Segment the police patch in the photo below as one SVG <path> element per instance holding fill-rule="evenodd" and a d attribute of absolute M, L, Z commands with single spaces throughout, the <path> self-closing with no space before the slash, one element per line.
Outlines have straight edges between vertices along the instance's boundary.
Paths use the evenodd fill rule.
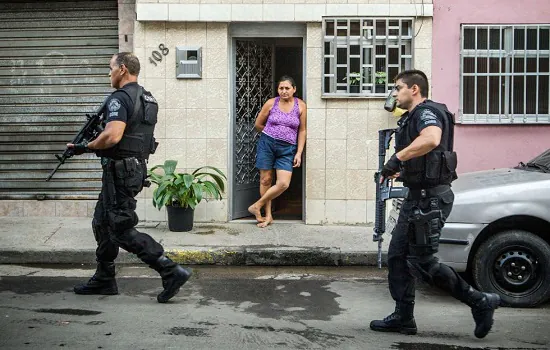
<path fill-rule="evenodd" d="M 421 114 L 420 118 L 421 122 L 425 125 L 432 124 L 438 124 L 438 120 L 434 113 L 430 110 L 424 109 Z"/>
<path fill-rule="evenodd" d="M 114 112 L 119 110 L 121 106 L 121 104 L 119 100 L 115 98 L 113 98 L 109 103 L 108 107 L 110 112 Z"/>

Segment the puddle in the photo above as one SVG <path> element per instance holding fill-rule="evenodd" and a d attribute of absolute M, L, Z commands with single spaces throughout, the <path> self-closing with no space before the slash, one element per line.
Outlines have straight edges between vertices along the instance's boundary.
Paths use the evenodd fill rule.
<path fill-rule="evenodd" d="M 289 335 L 296 336 L 299 338 L 288 339 L 291 344 L 280 342 L 276 343 L 276 345 L 283 345 L 288 346 L 294 349 L 307 349 L 311 348 L 311 344 L 317 344 L 322 345 L 325 347 L 336 347 L 341 346 L 342 343 L 350 339 L 355 339 L 355 336 L 343 335 L 326 332 L 316 328 L 310 327 L 306 327 L 306 329 L 301 330 L 289 328 L 275 328 L 271 326 L 251 326 L 245 325 L 229 324 L 229 326 L 235 327 L 239 327 L 246 330 L 257 331 L 261 331 L 278 334 L 284 339 L 284 334 Z"/>
<path fill-rule="evenodd" d="M 64 314 L 65 315 L 85 316 L 96 315 L 100 314 L 103 312 L 89 310 L 77 309 L 35 309 L 34 311 L 42 313 Z"/>
<path fill-rule="evenodd" d="M 314 280 L 303 280 L 298 284 L 293 281 L 271 280 L 256 280 L 246 281 L 229 279 L 224 282 L 224 288 L 220 288 L 220 284 L 216 281 L 209 281 L 205 280 L 199 285 L 201 298 L 197 303 L 201 306 L 210 306 L 219 303 L 229 305 L 242 312 L 254 314 L 262 318 L 301 320 L 314 320 L 329 321 L 335 316 L 340 315 L 343 311 L 336 299 L 340 296 L 329 290 L 330 281 Z M 302 293 L 307 290 L 307 294 Z"/>
<path fill-rule="evenodd" d="M 173 335 L 180 335 L 192 337 L 209 337 L 209 335 L 205 329 L 201 328 L 178 327 L 177 327 L 173 327 L 166 332 L 166 334 Z"/>

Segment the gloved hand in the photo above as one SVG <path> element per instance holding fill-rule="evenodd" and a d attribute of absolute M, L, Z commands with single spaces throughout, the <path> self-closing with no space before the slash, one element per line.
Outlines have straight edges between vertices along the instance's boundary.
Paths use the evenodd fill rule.
<path fill-rule="evenodd" d="M 389 177 L 399 172 L 400 172 L 401 161 L 397 158 L 396 154 L 394 153 L 390 158 L 386 164 L 384 166 L 381 172 L 381 175 L 384 179 Z"/>
<path fill-rule="evenodd" d="M 89 141 L 85 140 L 83 142 L 75 144 L 68 144 L 67 146 L 74 149 L 74 154 L 76 155 L 80 155 L 84 153 L 87 153 L 92 152 L 88 147 L 88 142 Z"/>

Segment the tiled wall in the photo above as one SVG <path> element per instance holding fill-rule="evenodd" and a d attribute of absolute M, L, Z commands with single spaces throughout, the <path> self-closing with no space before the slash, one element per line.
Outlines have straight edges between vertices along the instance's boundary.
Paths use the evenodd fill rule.
<path fill-rule="evenodd" d="M 430 1 L 417 2 L 410 0 L 265 0 L 185 0 L 178 1 L 171 0 L 138 0 L 138 21 L 231 21 L 236 22 L 243 21 L 250 22 L 271 21 L 288 22 L 292 21 L 311 22 L 320 21 L 321 16 L 330 15 L 339 15 L 354 16 L 368 13 L 371 16 L 433 16 L 433 8 Z"/>
<path fill-rule="evenodd" d="M 159 98 L 164 107 L 165 123 L 157 134 L 162 138 L 160 151 L 152 159 L 176 158 L 190 167 L 208 163 L 227 169 L 228 129 L 230 114 L 228 108 L 228 23 L 182 22 L 136 22 L 136 43 L 145 43 L 144 47 L 137 46 L 135 50 L 144 64 L 144 77 L 140 80 Z M 382 99 L 321 99 L 321 65 L 322 59 L 321 22 L 307 24 L 307 82 L 308 128 L 306 182 L 306 224 L 361 224 L 373 221 L 375 191 L 373 177 L 378 164 L 377 154 L 378 150 L 377 130 L 395 126 L 396 118 L 384 111 Z M 200 80 L 175 80 L 173 66 L 165 63 L 156 67 L 146 62 L 148 55 L 161 41 L 172 48 L 178 45 L 195 45 L 204 47 L 204 78 Z M 416 21 L 417 30 L 422 27 L 415 41 L 415 65 L 430 74 L 431 50 L 431 17 Z M 222 204 L 214 202 L 206 204 L 203 211 L 197 212 L 197 220 L 226 220 L 227 206 L 225 200 Z M 145 217 L 149 220 L 162 219 L 164 214 L 152 214 L 148 191 L 144 196 Z M 216 213 L 212 205 L 224 211 Z"/>
<path fill-rule="evenodd" d="M 308 23 L 307 52 L 308 139 L 307 144 L 306 200 L 306 224 L 361 224 L 374 221 L 375 205 L 375 193 L 374 174 L 378 166 L 378 130 L 396 126 L 397 118 L 383 110 L 384 99 L 324 99 L 320 97 L 322 69 L 321 65 L 322 59 L 321 23 Z M 424 18 L 416 21 L 416 30 L 414 63 L 416 68 L 423 70 L 431 77 L 431 52 L 432 18 Z"/>
<path fill-rule="evenodd" d="M 135 22 L 134 51 L 140 60 L 142 68 L 139 80 L 144 87 L 152 92 L 159 102 L 159 123 L 155 130 L 156 137 L 160 143 L 156 153 L 149 159 L 149 166 L 163 163 L 167 159 L 177 160 L 183 171 L 191 171 L 199 167 L 207 165 L 218 167 L 227 175 L 228 165 L 228 127 L 229 123 L 228 100 L 229 87 L 228 76 L 228 24 L 224 23 L 184 22 Z M 203 60 L 203 79 L 176 79 L 175 62 L 175 46 L 202 46 Z M 220 201 L 203 201 L 195 211 L 195 221 L 227 221 L 227 198 Z M 165 209 L 159 211 L 152 206 L 151 196 L 153 191 L 147 188 L 138 199 L 138 215 L 148 220 L 165 220 Z M 161 43 L 171 50 L 156 66 L 148 61 L 152 51 L 157 50 Z"/>

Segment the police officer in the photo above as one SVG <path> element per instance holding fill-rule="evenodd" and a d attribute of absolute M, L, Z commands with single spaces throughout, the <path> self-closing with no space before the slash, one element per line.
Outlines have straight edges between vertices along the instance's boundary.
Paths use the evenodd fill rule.
<path fill-rule="evenodd" d="M 429 90 L 427 76 L 420 70 L 408 70 L 397 75 L 393 96 L 396 100 L 396 105 L 406 111 L 399 120 L 396 132 L 396 151 L 385 165 L 381 172 L 382 178 L 399 178 L 409 189 L 409 193 L 401 208 L 396 226 L 393 231 L 388 253 L 389 281 L 390 292 L 396 303 L 395 311 L 382 320 L 375 320 L 370 323 L 370 328 L 375 331 L 396 332 L 407 334 L 417 334 L 417 328 L 413 313 L 415 297 L 415 277 L 443 290 L 470 307 L 475 321 L 474 335 L 479 338 L 485 337 L 492 327 L 494 310 L 500 305 L 500 297 L 496 294 L 479 292 L 469 285 L 451 268 L 439 262 L 434 255 L 438 250 L 440 233 L 445 221 L 452 209 L 454 197 L 450 184 L 456 177 L 457 158 L 453 148 L 454 123 L 453 116 L 444 105 L 427 99 Z"/>
<path fill-rule="evenodd" d="M 158 303 L 164 303 L 174 296 L 191 275 L 191 270 L 183 268 L 165 256 L 163 247 L 150 236 L 134 229 L 139 220 L 135 212 L 136 202 L 134 198 L 143 188 L 146 181 L 147 171 L 146 161 L 157 145 L 153 133 L 157 121 L 158 105 L 154 97 L 137 83 L 140 67 L 139 59 L 133 54 L 126 51 L 114 55 L 110 61 L 110 78 L 112 87 L 116 89 L 107 100 L 103 114 L 104 129 L 94 141 L 67 145 L 75 148 L 75 155 L 93 151 L 100 156 L 103 170 L 102 189 L 97 202 L 92 223 L 93 232 L 98 245 L 96 251 L 97 268 L 95 274 L 86 284 L 74 286 L 75 294 L 94 294 L 111 295 L 118 294 L 114 261 L 118 254 L 120 247 L 138 256 L 141 260 L 159 273 L 162 279 L 163 290 L 157 297 Z"/>

